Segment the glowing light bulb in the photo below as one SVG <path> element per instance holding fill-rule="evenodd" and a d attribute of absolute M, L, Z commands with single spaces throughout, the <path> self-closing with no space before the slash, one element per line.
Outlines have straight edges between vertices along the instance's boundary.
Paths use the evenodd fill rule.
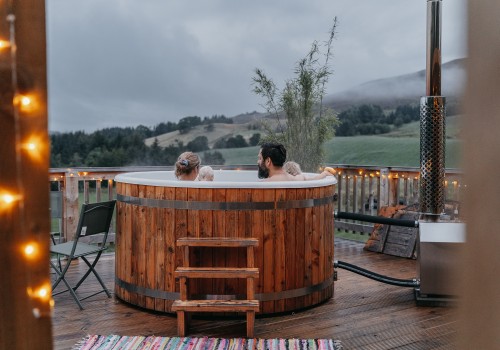
<path fill-rule="evenodd" d="M 0 197 L 2 201 L 6 204 L 11 204 L 15 199 L 15 197 L 13 195 L 9 194 L 4 194 Z"/>
<path fill-rule="evenodd" d="M 39 246 L 37 242 L 32 241 L 25 244 L 21 247 L 21 251 L 24 256 L 27 260 L 34 260 L 41 255 L 39 253 L 40 251 Z"/>
<path fill-rule="evenodd" d="M 20 100 L 20 104 L 23 106 L 27 106 L 31 104 L 31 100 L 30 98 L 26 96 L 22 96 Z"/>
<path fill-rule="evenodd" d="M 19 94 L 14 97 L 13 103 L 18 107 L 20 111 L 25 112 L 31 112 L 35 110 L 38 104 L 34 95 L 23 95 Z"/>
<path fill-rule="evenodd" d="M 42 301 L 49 301 L 50 303 L 51 297 L 51 284 L 48 282 L 46 282 L 34 289 L 30 287 L 27 288 L 27 292 L 30 297 L 34 299 L 38 299 Z"/>
<path fill-rule="evenodd" d="M 26 244 L 24 251 L 25 255 L 29 256 L 33 254 L 34 254 L 35 250 L 35 248 L 32 244 L 28 244 L 27 246 Z"/>
<path fill-rule="evenodd" d="M 10 42 L 5 40 L 0 40 L 0 50 L 6 48 L 10 47 Z"/>
<path fill-rule="evenodd" d="M 46 298 L 48 294 L 48 290 L 46 288 L 43 287 L 41 288 L 37 291 L 38 298 L 39 297 L 43 299 Z"/>

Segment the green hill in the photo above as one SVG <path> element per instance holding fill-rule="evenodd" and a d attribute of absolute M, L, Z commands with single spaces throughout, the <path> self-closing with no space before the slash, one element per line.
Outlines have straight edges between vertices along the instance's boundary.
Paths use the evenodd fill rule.
<path fill-rule="evenodd" d="M 420 167 L 419 151 L 420 145 L 418 137 L 371 136 L 355 136 L 353 137 L 336 137 L 325 144 L 325 164 L 346 164 L 401 167 Z M 258 151 L 258 147 L 247 147 L 249 148 L 229 149 L 219 149 L 226 161 L 226 165 L 256 164 Z M 446 151 L 446 168 L 460 168 L 460 153 L 461 142 L 456 139 L 447 139 L 445 147 Z"/>
<path fill-rule="evenodd" d="M 259 130 L 261 124 L 257 121 L 255 122 L 251 122 L 236 124 L 215 123 L 213 130 L 207 132 L 206 125 L 199 125 L 191 129 L 188 133 L 182 134 L 176 131 L 145 139 L 145 144 L 151 146 L 156 138 L 160 147 L 164 147 L 181 142 L 185 145 L 194 139 L 199 136 L 207 136 L 209 146 L 212 147 L 216 141 L 222 138 L 226 138 L 233 137 L 237 135 L 242 135 L 247 141 L 255 133 L 259 133 L 263 134 L 263 131 Z"/>

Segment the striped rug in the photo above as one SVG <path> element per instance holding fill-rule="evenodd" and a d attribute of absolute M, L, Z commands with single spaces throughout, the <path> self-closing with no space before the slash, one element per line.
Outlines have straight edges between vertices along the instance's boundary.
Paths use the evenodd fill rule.
<path fill-rule="evenodd" d="M 109 336 L 95 335 L 90 335 L 86 337 L 73 348 L 76 350 L 140 350 L 228 350 L 333 350 L 342 349 L 341 342 L 330 339 L 262 339 L 258 338 L 254 339 L 240 338 L 211 338 L 205 337 L 201 338 L 183 337 L 131 336 L 107 335 Z"/>

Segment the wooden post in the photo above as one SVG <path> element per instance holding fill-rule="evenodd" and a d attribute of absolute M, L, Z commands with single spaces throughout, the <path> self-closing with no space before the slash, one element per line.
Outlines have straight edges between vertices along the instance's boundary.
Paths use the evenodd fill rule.
<path fill-rule="evenodd" d="M 68 171 L 65 175 L 64 188 L 64 200 L 65 206 L 63 222 L 65 238 L 65 242 L 66 241 L 71 238 L 74 234 L 76 230 L 79 218 L 79 205 L 78 180 L 79 180 L 77 172 Z"/>
<path fill-rule="evenodd" d="M 343 207 L 343 196 L 344 198 L 343 191 L 343 187 L 342 174 L 339 174 L 338 176 L 337 191 L 338 196 L 337 199 L 337 209 L 339 212 L 342 211 Z"/>
<path fill-rule="evenodd" d="M 97 180 L 96 181 L 96 202 L 100 202 L 102 201 L 101 197 L 102 189 L 102 181 L 103 180 L 99 179 Z"/>
<path fill-rule="evenodd" d="M 459 349 L 497 349 L 500 343 L 500 304 L 499 299 L 500 281 L 498 277 L 500 262 L 500 255 L 498 250 L 500 246 L 500 220 L 498 220 L 498 208 L 500 204 L 500 183 L 497 178 L 500 171 L 499 153 L 500 139 L 497 134 L 500 127 L 500 98 L 500 43 L 498 39 L 500 35 L 500 1 L 468 1 L 468 42 L 467 85 L 464 95 L 465 114 L 462 128 L 465 142 L 464 147 L 464 171 L 467 188 L 464 199 L 467 228 L 467 240 L 464 257 L 458 261 L 457 268 L 460 272 L 460 287 L 456 289 L 460 294 L 461 327 L 457 333 L 460 339 L 457 343 Z"/>
<path fill-rule="evenodd" d="M 359 207 L 358 200 L 358 177 L 357 175 L 353 175 L 353 205 L 352 212 L 354 213 L 358 213 L 358 205 Z"/>
<path fill-rule="evenodd" d="M 363 174 L 361 176 L 361 212 L 362 214 L 366 214 L 366 209 L 365 204 L 368 199 L 364 197 L 366 197 L 366 176 L 367 175 Z"/>
<path fill-rule="evenodd" d="M 51 284 L 49 275 L 48 252 L 50 236 L 49 194 L 47 188 L 49 157 L 49 141 L 47 129 L 47 100 L 45 2 L 32 0 L 0 1 L 0 40 L 10 41 L 11 47 L 0 49 L 0 242 L 0 321 L 0 349 L 52 349 L 51 318 Z M 25 96 L 22 104 L 15 105 L 21 94 Z M 31 148 L 23 146 L 29 143 Z"/>
<path fill-rule="evenodd" d="M 380 187 L 379 200 L 379 211 L 381 207 L 390 205 L 389 192 L 389 169 L 387 168 L 382 168 L 384 169 L 380 169 L 380 184 L 379 189 Z"/>
<path fill-rule="evenodd" d="M 389 180 L 390 205 L 396 206 L 399 202 L 400 190 L 400 185 L 399 178 L 391 177 L 390 182 Z"/>

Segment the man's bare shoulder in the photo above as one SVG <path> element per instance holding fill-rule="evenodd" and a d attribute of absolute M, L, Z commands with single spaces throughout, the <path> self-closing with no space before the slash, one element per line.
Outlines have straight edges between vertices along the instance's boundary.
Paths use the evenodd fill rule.
<path fill-rule="evenodd" d="M 275 182 L 280 181 L 302 181 L 305 179 L 303 175 L 301 174 L 294 176 L 295 175 L 285 174 L 276 174 L 278 175 L 274 175 L 268 178 L 263 180 L 264 181 L 271 181 Z"/>

